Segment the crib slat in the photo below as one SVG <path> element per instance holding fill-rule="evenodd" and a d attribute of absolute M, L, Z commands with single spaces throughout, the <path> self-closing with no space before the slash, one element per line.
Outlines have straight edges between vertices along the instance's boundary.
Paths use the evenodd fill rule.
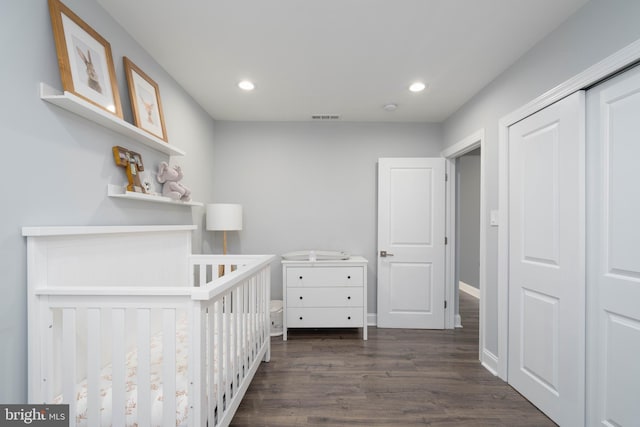
<path fill-rule="evenodd" d="M 257 302 L 257 282 L 254 278 L 251 283 L 252 283 L 251 290 L 251 335 L 252 357 L 252 363 L 255 358 L 257 354 L 258 349 L 256 340 L 257 340 L 257 312 L 258 307 Z"/>
<path fill-rule="evenodd" d="M 242 297 L 240 303 L 240 327 L 241 335 L 240 333 L 239 353 L 238 357 L 240 361 L 240 377 L 239 384 L 241 384 L 243 379 L 245 375 L 244 373 L 247 367 L 246 357 L 246 316 L 247 310 L 245 306 L 246 300 L 247 290 L 245 281 L 241 286 L 241 291 Z"/>
<path fill-rule="evenodd" d="M 76 420 L 76 393 L 75 389 L 76 379 L 76 348 L 77 344 L 76 339 L 76 311 L 74 308 L 62 309 L 62 346 L 62 384 L 63 398 L 64 402 L 69 404 L 69 417 L 72 423 Z"/>
<path fill-rule="evenodd" d="M 244 318 L 246 334 L 245 337 L 245 364 L 247 364 L 247 372 L 250 366 L 249 360 L 252 360 L 252 356 L 253 350 L 251 345 L 252 341 L 252 314 L 253 310 L 252 303 L 252 295 L 253 289 L 252 284 L 252 280 L 248 278 L 246 286 L 246 312 Z"/>
<path fill-rule="evenodd" d="M 239 368 L 239 372 L 240 376 L 239 384 L 241 384 L 244 377 L 244 372 L 246 368 L 246 361 L 245 357 L 246 347 L 245 343 L 246 337 L 246 294 L 247 296 L 246 287 L 246 281 L 240 286 L 241 294 L 239 316 L 240 327 L 239 348 L 239 353 L 238 357 L 240 362 Z"/>
<path fill-rule="evenodd" d="M 176 335 L 176 313 L 174 309 L 163 309 L 163 360 L 162 365 L 163 399 L 163 424 L 167 427 L 176 425 Z"/>
<path fill-rule="evenodd" d="M 270 281 L 270 268 L 268 267 L 262 272 L 263 288 L 266 295 L 266 301 L 264 305 L 264 330 L 266 339 L 270 339 L 269 337 L 270 319 L 270 298 L 271 300 L 270 291 L 271 284 Z M 267 356 L 265 360 L 268 362 L 270 359 L 270 343 L 267 350 Z"/>
<path fill-rule="evenodd" d="M 189 377 L 190 381 L 189 402 L 190 409 L 188 421 L 190 426 L 205 426 L 207 410 L 205 396 L 206 390 L 205 383 L 206 377 L 203 378 L 205 372 L 204 347 L 206 343 L 203 329 L 204 325 L 204 309 L 202 304 L 194 303 L 190 310 L 190 324 L 191 326 L 189 335 L 190 343 L 189 347 L 190 353 Z"/>
<path fill-rule="evenodd" d="M 251 333 L 252 355 L 252 362 L 258 350 L 256 343 L 257 331 L 257 297 L 256 293 L 257 289 L 257 280 L 253 277 L 251 283 L 251 312 L 250 316 L 251 318 Z"/>
<path fill-rule="evenodd" d="M 233 369 L 231 368 L 232 342 L 233 330 L 231 307 L 231 291 L 225 295 L 224 302 L 225 320 L 226 326 L 223 337 L 225 341 L 224 352 L 224 363 L 225 398 L 227 403 L 231 397 L 232 384 L 233 378 Z"/>
<path fill-rule="evenodd" d="M 255 279 L 256 283 L 256 313 L 255 338 L 256 354 L 262 346 L 263 342 L 263 338 L 262 307 L 262 290 L 264 286 L 261 275 L 257 275 Z M 270 318 L 270 304 L 266 303 L 269 305 L 268 309 L 269 321 L 268 325 L 269 331 L 267 335 L 267 339 L 270 339 L 271 320 Z"/>
<path fill-rule="evenodd" d="M 240 311 L 240 303 L 242 300 L 242 292 L 240 286 L 235 289 L 233 301 L 234 303 L 233 315 L 234 331 L 233 342 L 234 340 L 233 358 L 234 359 L 233 366 L 233 384 L 234 397 L 239 385 L 238 383 L 238 374 L 242 369 L 242 365 L 240 359 L 240 336 L 241 332 L 240 327 L 240 317 L 243 315 Z"/>
<path fill-rule="evenodd" d="M 246 318 L 247 326 L 247 356 L 251 361 L 253 360 L 254 348 L 252 345 L 253 341 L 253 333 L 252 335 L 253 327 L 253 321 L 252 323 L 253 315 L 253 308 L 252 304 L 253 300 L 253 281 L 249 279 L 248 286 L 248 292 L 247 305 L 248 305 Z M 249 369 L 250 363 L 248 367 Z"/>
<path fill-rule="evenodd" d="M 244 350 L 244 362 L 246 365 L 246 369 L 248 373 L 250 365 L 249 361 L 252 359 L 251 354 L 252 352 L 251 343 L 251 280 L 250 278 L 245 286 L 245 313 L 243 317 L 244 327 L 244 342 L 243 346 Z"/>
<path fill-rule="evenodd" d="M 261 273 L 263 285 L 261 287 L 263 288 L 266 295 L 266 303 L 263 305 L 264 311 L 263 323 L 264 327 L 263 331 L 265 340 L 270 340 L 270 334 L 269 336 L 270 326 L 270 298 L 271 300 L 270 292 L 271 284 L 270 279 L 271 275 L 269 265 Z M 269 362 L 270 358 L 271 350 L 270 341 L 266 343 L 267 345 L 267 349 L 265 354 L 264 361 Z"/>
<path fill-rule="evenodd" d="M 208 408 L 207 417 L 211 426 L 214 419 L 214 413 L 216 401 L 215 398 L 215 355 L 214 351 L 215 347 L 215 304 L 211 302 L 208 306 L 208 310 L 206 318 L 206 333 L 207 337 L 206 344 L 206 349 L 205 353 L 207 358 L 206 363 L 207 386 Z"/>
<path fill-rule="evenodd" d="M 150 426 L 150 329 L 150 309 L 137 309 L 137 347 L 138 351 L 137 396 L 138 400 L 137 407 L 138 425 L 143 426 Z"/>
<path fill-rule="evenodd" d="M 251 293 L 250 302 L 251 306 L 250 315 L 250 332 L 251 336 L 250 340 L 251 344 L 251 351 L 252 363 L 257 353 L 256 338 L 256 327 L 257 311 L 256 286 L 257 282 L 254 280 L 252 280 L 251 285 Z"/>
<path fill-rule="evenodd" d="M 238 374 L 241 370 L 240 355 L 240 340 L 241 336 L 240 319 L 241 315 L 240 310 L 240 303 L 241 299 L 240 292 L 241 292 L 239 287 L 234 290 L 233 306 L 234 306 L 233 312 L 234 316 L 234 347 L 232 355 L 234 359 L 233 381 L 234 385 L 234 397 L 239 387 Z"/>
<path fill-rule="evenodd" d="M 267 348 L 263 361 L 264 360 L 268 362 L 270 359 L 270 343 L 265 341 L 270 340 L 270 268 L 268 267 L 259 273 L 260 286 L 259 284 L 260 296 L 259 306 L 260 320 L 259 324 L 260 328 L 260 346 L 266 344 Z"/>
<path fill-rule="evenodd" d="M 253 315 L 254 319 L 253 324 L 253 335 L 254 349 L 257 354 L 259 349 L 258 346 L 259 336 L 258 331 L 260 306 L 259 303 L 259 293 L 260 291 L 259 286 L 259 282 L 256 278 L 254 281 L 254 289 L 253 294 L 254 292 Z"/>
<path fill-rule="evenodd" d="M 101 310 L 97 308 L 89 308 L 87 311 L 87 403 L 87 412 L 88 422 L 93 425 L 100 425 L 101 407 L 100 384 L 101 360 Z"/>
<path fill-rule="evenodd" d="M 126 365 L 125 356 L 126 352 L 125 333 L 125 321 L 126 311 L 122 308 L 114 308 L 112 311 L 112 398 L 112 425 L 116 426 L 121 425 L 125 425 L 125 408 L 126 404 L 125 395 L 125 373 Z"/>
<path fill-rule="evenodd" d="M 256 339 L 258 343 L 258 347 L 260 348 L 262 344 L 262 301 L 261 297 L 262 293 L 262 289 L 264 286 L 261 276 L 258 276 L 256 280 L 257 280 L 256 295 Z M 271 328 L 270 319 L 270 311 L 269 312 L 269 333 Z M 269 311 L 270 307 L 269 305 Z"/>
<path fill-rule="evenodd" d="M 239 286 L 240 292 L 240 299 L 239 303 L 240 307 L 239 312 L 239 329 L 240 333 L 239 340 L 239 350 L 238 355 L 239 365 L 238 369 L 240 378 L 239 381 L 239 385 L 241 384 L 244 377 L 244 373 L 246 366 L 245 354 L 246 350 L 245 340 L 246 338 L 245 334 L 246 332 L 246 321 L 245 317 L 246 313 L 246 280 Z"/>
<path fill-rule="evenodd" d="M 224 361 L 223 356 L 223 339 L 224 335 L 223 322 L 223 303 L 221 299 L 215 302 L 215 315 L 216 331 L 214 351 L 217 351 L 215 378 L 217 390 L 216 396 L 217 398 L 217 405 L 218 421 L 222 416 L 223 411 L 224 379 L 224 372 L 223 365 Z"/>

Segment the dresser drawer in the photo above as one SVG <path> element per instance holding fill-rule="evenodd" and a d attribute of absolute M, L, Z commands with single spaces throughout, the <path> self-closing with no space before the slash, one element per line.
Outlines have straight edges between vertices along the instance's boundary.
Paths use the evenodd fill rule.
<path fill-rule="evenodd" d="M 286 281 L 287 287 L 322 286 L 363 286 L 363 267 L 324 267 L 320 268 L 308 267 L 291 267 L 286 269 Z"/>
<path fill-rule="evenodd" d="M 286 303 L 287 307 L 363 307 L 363 287 L 332 287 L 306 288 L 302 287 L 300 288 L 288 288 L 287 293 L 287 299 Z"/>
<path fill-rule="evenodd" d="M 287 313 L 287 328 L 306 327 L 363 327 L 363 310 L 360 306 L 359 308 L 288 308 Z"/>

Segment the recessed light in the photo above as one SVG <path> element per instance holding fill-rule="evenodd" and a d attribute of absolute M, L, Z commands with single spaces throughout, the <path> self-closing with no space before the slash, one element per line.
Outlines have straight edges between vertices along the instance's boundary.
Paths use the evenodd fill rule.
<path fill-rule="evenodd" d="M 383 109 L 386 111 L 390 112 L 395 111 L 398 107 L 398 105 L 394 103 L 390 103 L 385 105 L 384 104 Z"/>
<path fill-rule="evenodd" d="M 254 89 L 255 87 L 254 83 L 248 80 L 243 80 L 238 83 L 238 87 L 243 90 L 248 91 L 250 91 Z"/>
<path fill-rule="evenodd" d="M 426 87 L 426 86 L 424 83 L 420 82 L 414 82 L 409 86 L 409 90 L 413 92 L 419 92 L 423 91 Z"/>

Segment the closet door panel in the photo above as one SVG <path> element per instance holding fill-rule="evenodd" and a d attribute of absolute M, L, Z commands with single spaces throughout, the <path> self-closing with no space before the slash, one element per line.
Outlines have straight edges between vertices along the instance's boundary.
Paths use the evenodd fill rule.
<path fill-rule="evenodd" d="M 588 152 L 589 168 L 588 195 L 589 219 L 588 282 L 590 299 L 589 312 L 589 361 L 587 376 L 589 380 L 588 395 L 589 425 L 616 426 L 635 425 L 640 419 L 640 406 L 637 401 L 640 394 L 640 367 L 638 360 L 640 349 L 640 179 L 638 164 L 640 157 L 640 69 L 636 67 L 590 90 L 588 94 Z"/>
<path fill-rule="evenodd" d="M 584 244 L 585 222 L 584 188 L 585 113 L 584 92 L 577 92 L 511 126 L 509 132 L 509 311 L 508 382 L 559 425 L 575 426 L 584 425 L 585 373 L 585 266 Z"/>

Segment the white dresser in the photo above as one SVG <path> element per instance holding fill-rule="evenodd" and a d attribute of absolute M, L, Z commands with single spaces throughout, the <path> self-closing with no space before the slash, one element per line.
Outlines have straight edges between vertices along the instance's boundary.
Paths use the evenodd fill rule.
<path fill-rule="evenodd" d="M 367 341 L 367 259 L 355 255 L 347 260 L 319 261 L 297 261 L 283 260 L 283 299 L 284 303 L 283 322 L 283 339 L 287 341 L 287 328 L 336 328 L 343 327 L 362 328 L 363 339 Z"/>

